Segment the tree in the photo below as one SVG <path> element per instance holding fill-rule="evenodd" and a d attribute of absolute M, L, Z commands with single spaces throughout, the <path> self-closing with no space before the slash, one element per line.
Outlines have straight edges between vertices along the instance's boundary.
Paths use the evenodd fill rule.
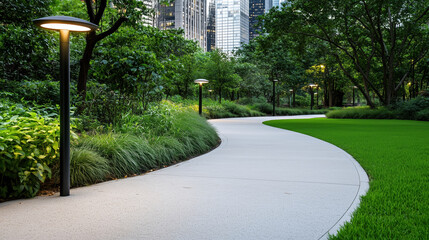
<path fill-rule="evenodd" d="M 222 97 L 222 92 L 224 89 L 224 87 L 232 86 L 232 80 L 237 79 L 234 75 L 233 62 L 227 54 L 218 49 L 214 49 L 216 50 L 209 52 L 209 59 L 205 67 L 206 73 L 206 77 L 215 87 L 218 93 L 219 99 L 220 104 Z"/>
<path fill-rule="evenodd" d="M 411 72 L 411 58 L 415 65 L 427 55 L 429 47 L 429 37 L 427 23 L 429 19 L 429 5 L 427 0 L 419 0 L 391 1 L 387 0 L 377 1 L 360 0 L 356 1 L 348 0 L 327 0 L 317 1 L 293 0 L 290 5 L 279 11 L 272 10 L 263 20 L 266 32 L 277 36 L 288 35 L 297 35 L 306 36 L 326 42 L 329 46 L 330 52 L 336 59 L 345 76 L 361 91 L 370 106 L 375 106 L 370 97 L 370 91 L 374 92 L 383 104 L 390 104 L 396 100 L 397 93 L 402 84 Z"/>
<path fill-rule="evenodd" d="M 55 72 L 52 67 L 57 62 L 53 60 L 55 40 L 53 34 L 46 31 L 39 31 L 32 22 L 32 20 L 51 14 L 50 8 L 51 0 L 30 0 L 26 1 L 16 0 L 2 1 L 0 5 L 0 78 L 10 81 L 33 80 L 44 80 L 55 77 L 47 73 Z"/>
<path fill-rule="evenodd" d="M 80 68 L 77 86 L 78 93 L 84 101 L 85 100 L 86 94 L 86 86 L 88 79 L 88 74 L 90 67 L 90 62 L 95 47 L 97 43 L 117 31 L 122 24 L 127 21 L 131 23 L 135 23 L 141 20 L 144 14 L 148 14 L 149 13 L 143 1 L 131 0 L 112 0 L 111 2 L 114 7 L 108 10 L 108 17 L 105 17 L 106 8 L 109 0 L 85 0 L 88 17 L 90 22 L 100 26 L 100 31 L 98 33 L 94 31 L 87 34 L 86 39 L 86 45 L 80 63 Z M 114 21 L 109 22 L 109 20 L 103 22 L 103 17 L 115 19 Z M 103 31 L 103 24 L 107 25 L 108 29 Z"/>

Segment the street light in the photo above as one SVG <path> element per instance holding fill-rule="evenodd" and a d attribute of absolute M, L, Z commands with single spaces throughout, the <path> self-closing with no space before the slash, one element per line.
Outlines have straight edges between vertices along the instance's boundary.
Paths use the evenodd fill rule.
<path fill-rule="evenodd" d="M 355 90 L 357 87 L 358 86 L 353 86 L 353 105 L 351 106 L 355 106 Z"/>
<path fill-rule="evenodd" d="M 275 116 L 275 83 L 279 81 L 276 79 L 274 79 L 273 82 L 273 111 L 272 115 Z"/>
<path fill-rule="evenodd" d="M 202 115 L 202 85 L 209 82 L 208 80 L 204 79 L 196 79 L 194 82 L 199 84 L 199 114 Z"/>
<path fill-rule="evenodd" d="M 295 90 L 291 89 L 289 90 L 290 94 L 290 98 L 289 107 L 292 107 L 292 99 L 293 91 Z"/>
<path fill-rule="evenodd" d="M 39 27 L 51 30 L 56 30 L 60 32 L 60 145 L 59 149 L 60 153 L 60 196 L 66 196 L 70 195 L 70 95 L 70 65 L 69 50 L 70 52 L 69 36 L 71 31 L 82 32 L 88 32 L 97 30 L 98 26 L 89 22 L 78 18 L 63 16 L 52 16 L 50 17 L 46 17 L 33 20 L 33 23 Z"/>
<path fill-rule="evenodd" d="M 319 86 L 316 84 L 309 84 L 311 97 L 311 110 L 313 110 L 314 100 L 314 93 L 313 88 Z"/>

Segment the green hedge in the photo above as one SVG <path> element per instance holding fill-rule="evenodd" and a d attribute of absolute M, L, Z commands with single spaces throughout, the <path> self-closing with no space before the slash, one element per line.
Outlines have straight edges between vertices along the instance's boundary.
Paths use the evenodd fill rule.
<path fill-rule="evenodd" d="M 329 118 L 338 118 L 361 119 L 397 119 L 416 120 L 429 121 L 429 97 L 419 96 L 418 97 L 406 102 L 400 102 L 394 105 L 387 107 L 381 107 L 377 109 L 362 108 L 360 107 L 352 108 L 348 108 L 340 110 L 329 111 L 326 115 Z"/>

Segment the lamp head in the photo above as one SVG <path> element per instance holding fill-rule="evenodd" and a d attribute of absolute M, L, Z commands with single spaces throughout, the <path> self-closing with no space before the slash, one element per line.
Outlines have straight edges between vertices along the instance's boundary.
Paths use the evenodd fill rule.
<path fill-rule="evenodd" d="M 274 79 L 273 82 L 278 82 L 278 80 L 276 79 Z"/>
<path fill-rule="evenodd" d="M 198 79 L 194 80 L 194 83 L 197 83 L 201 85 L 210 82 L 208 80 L 204 79 Z"/>
<path fill-rule="evenodd" d="M 308 85 L 312 88 L 315 87 L 317 87 L 317 84 L 314 84 L 312 83 Z"/>
<path fill-rule="evenodd" d="M 97 25 L 87 21 L 77 18 L 65 16 L 51 16 L 49 17 L 45 17 L 33 20 L 34 24 L 42 28 L 53 30 L 65 30 L 81 32 L 86 32 L 93 31 L 98 29 Z"/>

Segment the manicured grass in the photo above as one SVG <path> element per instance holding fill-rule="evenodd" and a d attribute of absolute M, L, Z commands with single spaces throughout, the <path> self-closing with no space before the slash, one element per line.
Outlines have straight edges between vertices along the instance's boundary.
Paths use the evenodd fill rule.
<path fill-rule="evenodd" d="M 429 239 L 429 122 L 423 122 L 404 120 L 366 120 L 344 119 L 323 119 L 288 120 L 267 121 L 265 124 L 306 134 L 331 143 L 345 150 L 357 160 L 369 175 L 370 179 L 370 188 L 368 192 L 362 199 L 360 206 L 355 212 L 351 221 L 342 228 L 336 236 L 331 236 L 332 239 Z"/>

